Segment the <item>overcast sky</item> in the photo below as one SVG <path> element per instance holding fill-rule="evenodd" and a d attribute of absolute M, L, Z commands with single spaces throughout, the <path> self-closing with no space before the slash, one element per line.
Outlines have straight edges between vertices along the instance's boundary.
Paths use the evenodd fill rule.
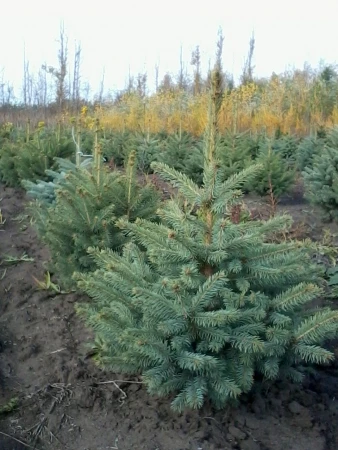
<path fill-rule="evenodd" d="M 161 77 L 167 71 L 178 72 L 180 47 L 183 46 L 183 58 L 189 64 L 193 48 L 200 44 L 203 70 L 207 69 L 209 59 L 214 57 L 218 28 L 222 26 L 224 37 L 224 68 L 238 77 L 242 68 L 251 35 L 254 30 L 256 42 L 254 61 L 256 76 L 269 76 L 273 71 L 279 73 L 290 67 L 302 68 L 305 61 L 316 67 L 321 59 L 329 63 L 338 62 L 338 0 L 322 0 L 316 3 L 305 0 L 282 0 L 278 1 L 250 0 L 173 0 L 164 2 L 157 0 L 97 0 L 93 1 L 61 0 L 55 2 L 36 0 L 16 0 L 11 2 L 7 1 L 2 5 L 0 28 L 0 69 L 5 68 L 5 77 L 18 86 L 22 81 L 23 54 L 24 44 L 31 67 L 35 72 L 45 61 L 48 65 L 57 65 L 58 37 L 60 21 L 63 20 L 69 41 L 69 51 L 72 55 L 75 41 L 81 42 L 83 52 L 82 65 L 83 79 L 88 79 L 94 91 L 98 90 L 103 67 L 105 67 L 106 88 L 115 89 L 123 88 L 130 68 L 132 73 L 147 70 L 150 82 L 154 79 L 155 63 L 159 63 Z"/>

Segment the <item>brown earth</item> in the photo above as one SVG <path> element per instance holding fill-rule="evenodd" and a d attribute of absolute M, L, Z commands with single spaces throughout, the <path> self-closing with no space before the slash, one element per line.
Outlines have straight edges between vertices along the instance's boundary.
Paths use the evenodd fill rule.
<path fill-rule="evenodd" d="M 39 242 L 24 211 L 25 197 L 22 192 L 0 186 L 0 207 L 5 223 L 0 230 L 0 255 L 3 260 L 6 255 L 20 257 L 25 253 L 34 260 L 20 262 L 10 265 L 4 261 L 0 269 L 0 409 L 13 397 L 18 398 L 18 408 L 9 414 L 0 416 L 0 450 L 42 449 L 97 450 L 113 449 L 124 450 L 213 450 L 217 449 L 258 450 L 333 450 L 338 448 L 338 364 L 314 371 L 301 386 L 282 383 L 275 385 L 260 384 L 254 393 L 243 397 L 238 407 L 216 412 L 207 406 L 200 412 L 187 412 L 179 416 L 170 410 L 170 400 L 149 397 L 142 384 L 119 381 L 123 377 L 97 369 L 87 357 L 85 345 L 92 338 L 74 313 L 74 301 L 81 301 L 81 295 L 74 293 L 58 295 L 50 291 L 38 290 L 33 277 L 43 280 L 45 271 L 44 263 L 48 258 L 48 253 Z M 320 222 L 320 213 L 304 203 L 301 193 L 290 198 L 284 198 L 277 211 L 289 211 L 295 219 L 295 232 L 320 238 L 324 227 L 336 234 L 338 227 Z M 260 215 L 269 215 L 269 208 L 252 197 L 247 202 Z"/>

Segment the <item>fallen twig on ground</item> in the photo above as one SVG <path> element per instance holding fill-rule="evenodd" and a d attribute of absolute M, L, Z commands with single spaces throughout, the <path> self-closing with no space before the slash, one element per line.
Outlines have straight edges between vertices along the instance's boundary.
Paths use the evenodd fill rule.
<path fill-rule="evenodd" d="M 0 434 L 14 440 L 19 443 L 20 443 L 28 448 L 30 448 L 34 450 L 39 450 L 35 445 L 34 447 L 29 444 L 26 443 L 8 434 L 1 431 L 0 430 Z"/>

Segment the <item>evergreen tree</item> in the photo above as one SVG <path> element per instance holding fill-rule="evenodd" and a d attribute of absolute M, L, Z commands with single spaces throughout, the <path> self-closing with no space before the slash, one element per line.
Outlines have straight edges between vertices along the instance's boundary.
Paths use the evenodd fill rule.
<path fill-rule="evenodd" d="M 338 220 L 338 127 L 331 130 L 328 135 L 327 144 L 323 147 L 321 152 L 314 157 L 312 167 L 305 167 L 303 174 L 305 187 L 305 195 L 313 204 L 317 204 L 323 208 L 326 218 L 330 220 L 334 219 Z"/>
<path fill-rule="evenodd" d="M 139 218 L 133 224 L 124 219 L 118 221 L 119 228 L 132 240 L 124 247 L 122 255 L 109 249 L 90 248 L 89 253 L 99 268 L 95 272 L 88 274 L 75 274 L 79 287 L 91 297 L 90 303 L 78 305 L 78 311 L 95 331 L 95 360 L 102 366 L 113 371 L 141 375 L 150 393 L 161 396 L 176 395 L 171 406 L 179 412 L 185 408 L 200 408 L 208 398 L 214 406 L 221 408 L 230 400 L 251 389 L 257 372 L 271 380 L 284 376 L 297 380 L 302 379 L 302 365 L 310 362 L 326 363 L 332 360 L 334 354 L 321 347 L 325 339 L 336 335 L 338 327 L 338 312 L 327 309 L 304 312 L 303 306 L 318 296 L 320 290 L 317 285 L 318 269 L 311 263 L 307 249 L 293 242 L 273 243 L 273 234 L 289 227 L 289 217 L 278 217 L 265 221 L 236 221 L 233 212 L 240 199 L 240 187 L 252 179 L 262 169 L 258 166 L 252 166 L 224 181 L 216 157 L 218 141 L 218 118 L 220 106 L 220 74 L 216 70 L 213 74 L 208 126 L 205 137 L 203 185 L 199 187 L 185 175 L 162 163 L 153 163 L 152 168 L 164 179 L 178 189 L 179 195 L 164 204 L 158 212 L 162 223 L 155 223 Z"/>
<path fill-rule="evenodd" d="M 10 142 L 6 142 L 1 146 L 0 155 L 0 178 L 3 183 L 8 186 L 15 187 L 20 185 L 20 180 L 17 169 L 15 163 L 15 159 L 18 150 L 17 145 Z"/>
<path fill-rule="evenodd" d="M 293 135 L 289 135 L 285 134 L 286 135 L 281 135 L 273 140 L 272 147 L 273 151 L 281 156 L 281 158 L 287 162 L 289 166 L 293 166 L 296 162 L 296 158 L 299 141 L 297 137 Z"/>
<path fill-rule="evenodd" d="M 226 179 L 230 176 L 252 165 L 253 159 L 253 153 L 254 141 L 248 133 L 235 134 L 229 131 L 228 131 L 220 138 L 220 142 L 217 146 L 217 156 L 220 162 L 224 175 L 224 179 Z"/>
<path fill-rule="evenodd" d="M 64 176 L 61 184 L 57 186 L 55 193 L 55 203 L 49 206 L 38 204 L 34 215 L 36 219 L 40 236 L 48 247 L 51 254 L 52 266 L 64 286 L 70 286 L 73 271 L 91 271 L 95 266 L 87 253 L 87 247 L 94 246 L 100 248 L 111 248 L 117 250 L 126 242 L 126 238 L 114 224 L 117 219 L 123 217 L 132 222 L 138 217 L 153 219 L 158 205 L 159 195 L 152 186 L 139 187 L 137 182 L 135 157 L 135 152 L 130 155 L 125 173 L 115 171 L 111 172 L 104 167 L 85 168 L 81 167 L 70 171 Z"/>
<path fill-rule="evenodd" d="M 200 186 L 203 182 L 203 174 L 204 158 L 203 143 L 202 141 L 198 141 L 190 148 L 186 156 L 184 173 L 193 181 Z"/>
<path fill-rule="evenodd" d="M 140 135 L 133 139 L 133 149 L 136 149 L 137 153 L 137 165 L 139 169 L 142 173 L 147 173 L 151 172 L 151 162 L 158 158 L 161 150 L 161 145 L 160 140 L 154 137 Z"/>
<path fill-rule="evenodd" d="M 338 126 L 335 126 L 330 129 L 327 132 L 325 139 L 327 146 L 338 149 Z"/>
<path fill-rule="evenodd" d="M 57 139 L 55 135 L 48 135 L 44 138 L 37 136 L 34 141 L 12 143 L 8 143 L 1 149 L 0 156 L 0 177 L 3 182 L 11 186 L 20 186 L 22 180 L 28 180 L 34 182 L 38 179 L 48 181 L 48 176 L 46 170 L 53 170 L 57 167 L 55 162 L 56 158 L 67 158 L 73 155 L 75 151 L 73 144 L 68 138 Z"/>
<path fill-rule="evenodd" d="M 137 133 L 126 132 L 119 133 L 114 133 L 114 135 L 101 140 L 102 151 L 107 160 L 113 162 L 116 167 L 123 167 L 125 161 L 127 161 L 130 153 L 136 150 L 137 154 L 137 165 L 140 171 L 144 173 L 148 173 L 151 172 L 150 165 L 152 161 L 157 160 L 163 147 L 160 136 L 153 136 L 148 133 L 139 132 Z"/>
<path fill-rule="evenodd" d="M 49 180 L 48 181 L 40 180 L 36 180 L 35 182 L 28 180 L 23 180 L 21 183 L 24 188 L 27 192 L 28 197 L 32 198 L 32 199 L 37 201 L 41 205 L 45 205 L 48 207 L 54 203 L 56 199 L 56 189 L 61 186 L 62 182 L 66 179 L 66 174 L 70 172 L 76 172 L 76 165 L 70 161 L 60 158 L 55 158 L 55 160 L 58 165 L 58 170 L 46 170 L 45 173 Z"/>
<path fill-rule="evenodd" d="M 19 150 L 15 158 L 15 164 L 18 174 L 20 180 L 28 180 L 35 181 L 40 178 L 45 180 L 47 179 L 46 170 L 50 169 L 54 170 L 57 164 L 54 158 L 70 158 L 75 152 L 75 148 L 73 142 L 66 138 L 58 139 L 55 135 L 51 135 L 43 139 L 38 138 L 34 141 L 30 141 L 24 144 L 22 149 Z"/>
<path fill-rule="evenodd" d="M 107 160 L 113 162 L 115 166 L 119 167 L 123 167 L 125 162 L 128 158 L 129 153 L 137 148 L 134 141 L 135 140 L 134 136 L 131 132 L 127 131 L 121 132 L 115 132 L 101 139 L 100 144 L 102 149 L 102 153 Z M 93 142 L 92 147 L 93 149 Z"/>
<path fill-rule="evenodd" d="M 296 163 L 298 170 L 303 171 L 308 167 L 312 168 L 315 156 L 320 154 L 325 144 L 325 140 L 323 138 L 313 137 L 305 137 L 299 145 L 296 152 Z"/>
<path fill-rule="evenodd" d="M 272 191 L 275 198 L 277 198 L 290 190 L 294 183 L 295 177 L 295 171 L 290 168 L 286 160 L 282 158 L 281 154 L 274 151 L 271 142 L 267 141 L 262 146 L 255 162 L 263 167 L 258 176 L 250 183 L 248 183 L 248 190 L 253 191 L 262 196 L 266 195 Z"/>
<path fill-rule="evenodd" d="M 171 135 L 167 138 L 162 153 L 155 159 L 154 157 L 153 161 L 158 161 L 168 165 L 185 174 L 192 178 L 195 182 L 199 183 L 202 181 L 203 161 L 203 152 L 201 152 L 195 139 L 190 134 L 185 133 Z"/>

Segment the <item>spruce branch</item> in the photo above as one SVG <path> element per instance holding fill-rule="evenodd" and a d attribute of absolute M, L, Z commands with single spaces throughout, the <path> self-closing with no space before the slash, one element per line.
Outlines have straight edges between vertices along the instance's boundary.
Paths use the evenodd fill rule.
<path fill-rule="evenodd" d="M 287 290 L 273 299 L 271 306 L 277 311 L 282 311 L 284 312 L 309 302 L 319 296 L 321 292 L 321 290 L 317 285 L 301 283 L 294 287 Z"/>
<path fill-rule="evenodd" d="M 161 178 L 165 181 L 171 183 L 173 187 L 178 189 L 184 196 L 189 202 L 191 205 L 195 205 L 197 206 L 201 205 L 201 191 L 199 187 L 194 183 L 185 175 L 176 170 L 171 168 L 167 165 L 162 163 L 155 163 L 155 162 L 151 164 L 151 167 L 155 173 L 158 173 Z"/>
<path fill-rule="evenodd" d="M 334 360 L 334 354 L 331 352 L 318 346 L 314 345 L 299 344 L 295 347 L 295 351 L 301 358 L 303 360 L 307 363 L 322 364 L 326 364 Z"/>
<path fill-rule="evenodd" d="M 322 342 L 325 338 L 333 336 L 337 333 L 338 327 L 338 311 L 324 310 L 316 313 L 309 318 L 304 320 L 295 331 L 295 339 L 297 343 L 306 344 L 310 345 L 318 342 Z"/>
<path fill-rule="evenodd" d="M 202 310 L 202 309 L 207 308 L 214 297 L 220 293 L 220 289 L 224 287 L 227 280 L 224 272 L 218 272 L 213 275 L 206 280 L 204 284 L 200 287 L 198 292 L 196 296 L 192 299 L 191 306 L 191 313 Z"/>

